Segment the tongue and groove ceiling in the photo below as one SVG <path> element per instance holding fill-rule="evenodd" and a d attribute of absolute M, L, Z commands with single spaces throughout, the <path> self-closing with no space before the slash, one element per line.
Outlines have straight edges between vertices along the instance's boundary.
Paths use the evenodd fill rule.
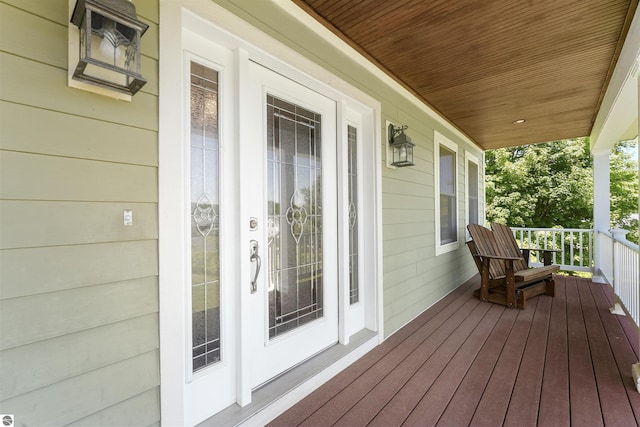
<path fill-rule="evenodd" d="M 298 5 L 449 121 L 485 149 L 492 149 L 589 135 L 636 7 L 639 0 L 292 0 Z M 518 119 L 526 119 L 523 124 L 513 124 Z"/>

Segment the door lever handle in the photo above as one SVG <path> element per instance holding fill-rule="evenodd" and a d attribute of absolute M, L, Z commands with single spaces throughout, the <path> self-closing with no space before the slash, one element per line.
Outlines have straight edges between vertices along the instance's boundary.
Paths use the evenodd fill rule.
<path fill-rule="evenodd" d="M 261 259 L 258 253 L 259 247 L 258 242 L 252 239 L 250 243 L 251 247 L 250 263 L 257 262 L 256 266 L 255 273 L 253 280 L 251 281 L 250 292 L 253 294 L 257 292 L 257 281 L 261 267 Z"/>

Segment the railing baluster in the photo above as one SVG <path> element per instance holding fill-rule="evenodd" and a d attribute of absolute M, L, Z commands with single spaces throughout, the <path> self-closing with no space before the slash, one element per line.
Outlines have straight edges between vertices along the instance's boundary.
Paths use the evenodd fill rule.
<path fill-rule="evenodd" d="M 579 233 L 578 231 L 579 239 L 579 244 L 580 246 L 579 250 L 579 254 L 580 266 L 582 266 L 583 254 L 583 235 L 584 235 L 582 231 L 580 231 Z"/>

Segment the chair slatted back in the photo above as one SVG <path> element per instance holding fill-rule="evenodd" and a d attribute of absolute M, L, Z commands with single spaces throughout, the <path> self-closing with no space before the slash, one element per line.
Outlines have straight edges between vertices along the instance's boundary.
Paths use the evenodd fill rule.
<path fill-rule="evenodd" d="M 514 271 L 519 271 L 528 269 L 527 263 L 523 256 L 512 231 L 511 228 L 505 225 L 495 223 L 491 225 L 495 238 L 499 246 L 505 251 L 505 255 L 512 257 L 520 257 L 522 260 L 514 261 L 513 265 Z"/>
<path fill-rule="evenodd" d="M 477 224 L 469 224 L 467 227 L 473 240 L 477 253 L 481 258 L 483 255 L 496 256 L 504 256 L 504 251 L 501 250 L 496 240 L 493 232 L 487 228 Z M 505 276 L 506 272 L 504 262 L 493 258 L 489 263 L 489 274 L 492 279 Z"/>
<path fill-rule="evenodd" d="M 480 258 L 479 259 L 479 254 L 476 246 L 473 239 L 466 242 L 466 243 L 473 257 L 474 261 L 475 262 L 479 272 L 483 271 L 482 270 L 482 262 Z"/>

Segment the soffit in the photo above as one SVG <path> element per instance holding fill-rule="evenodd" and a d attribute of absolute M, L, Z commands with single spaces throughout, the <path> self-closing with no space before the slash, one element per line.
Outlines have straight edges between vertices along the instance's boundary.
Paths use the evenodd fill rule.
<path fill-rule="evenodd" d="M 512 0 L 446 0 L 434 1 L 412 0 L 293 0 L 301 7 L 485 149 L 527 144 L 589 135 L 632 17 L 639 0 L 586 1 L 582 0 L 532 0 L 516 2 Z M 525 124 L 513 125 L 514 120 L 525 118 Z"/>

